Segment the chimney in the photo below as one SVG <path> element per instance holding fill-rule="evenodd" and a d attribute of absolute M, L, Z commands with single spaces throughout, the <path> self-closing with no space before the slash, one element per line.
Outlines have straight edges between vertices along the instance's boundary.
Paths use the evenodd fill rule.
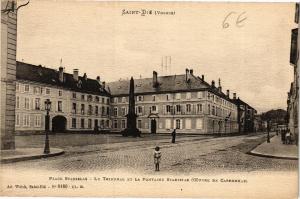
<path fill-rule="evenodd" d="M 85 72 L 83 76 L 83 77 L 86 82 L 87 80 L 87 76 Z"/>
<path fill-rule="evenodd" d="M 63 67 L 59 67 L 59 81 L 62 83 L 64 80 L 64 68 Z"/>
<path fill-rule="evenodd" d="M 104 80 L 102 83 L 103 88 L 105 89 L 106 84 Z"/>
<path fill-rule="evenodd" d="M 76 81 L 78 81 L 78 76 L 79 70 L 78 69 L 74 69 L 73 72 L 73 79 Z"/>
<path fill-rule="evenodd" d="M 190 69 L 190 74 L 193 75 L 193 69 Z"/>
<path fill-rule="evenodd" d="M 202 81 L 204 81 L 204 75 L 202 75 Z"/>
<path fill-rule="evenodd" d="M 157 87 L 158 83 L 157 78 L 157 72 L 155 71 L 153 71 L 153 87 Z"/>
<path fill-rule="evenodd" d="M 186 78 L 186 82 L 188 82 L 189 76 L 188 78 L 189 73 L 189 69 L 186 68 L 186 76 L 185 74 Z"/>
<path fill-rule="evenodd" d="M 233 93 L 233 99 L 236 99 L 236 93 Z"/>
<path fill-rule="evenodd" d="M 222 92 L 221 79 L 219 77 L 218 85 L 219 83 L 218 88 L 219 92 Z"/>
<path fill-rule="evenodd" d="M 96 79 L 99 84 L 101 83 L 100 80 L 100 76 L 97 76 Z"/>
<path fill-rule="evenodd" d="M 215 87 L 215 82 L 216 81 L 212 80 L 211 85 L 213 87 Z"/>
<path fill-rule="evenodd" d="M 227 94 L 226 94 L 229 99 L 230 97 L 230 92 L 231 91 L 227 90 Z"/>

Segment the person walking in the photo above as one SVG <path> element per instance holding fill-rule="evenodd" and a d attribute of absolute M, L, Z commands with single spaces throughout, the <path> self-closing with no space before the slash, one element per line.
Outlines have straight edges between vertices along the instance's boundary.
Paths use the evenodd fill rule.
<path fill-rule="evenodd" d="M 176 135 L 176 129 L 174 129 L 171 135 L 172 135 L 172 143 L 175 143 Z"/>
<path fill-rule="evenodd" d="M 154 157 L 155 171 L 159 171 L 159 167 L 161 156 L 160 148 L 157 146 L 156 145 L 154 153 Z"/>

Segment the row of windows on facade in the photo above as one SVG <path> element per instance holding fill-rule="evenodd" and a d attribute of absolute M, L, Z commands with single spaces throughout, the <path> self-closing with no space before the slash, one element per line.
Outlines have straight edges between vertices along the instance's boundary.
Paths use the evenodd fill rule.
<path fill-rule="evenodd" d="M 94 112 L 96 116 L 97 115 L 99 114 L 99 111 L 101 111 L 101 115 L 106 115 L 108 116 L 110 111 L 109 107 L 103 107 L 103 106 L 99 108 L 98 106 L 95 106 L 93 111 L 93 107 L 92 105 L 88 105 L 88 108 L 87 113 L 90 115 L 92 115 Z M 74 103 L 72 105 L 72 112 L 73 114 L 77 114 L 77 105 L 78 104 Z M 80 109 L 80 114 L 84 115 L 85 113 L 85 104 L 81 104 Z"/>
<path fill-rule="evenodd" d="M 226 100 L 225 100 L 218 96 L 212 94 L 208 92 L 208 96 L 207 94 L 208 99 L 214 102 L 233 108 L 234 105 Z M 114 97 L 112 102 L 115 103 L 125 103 L 128 101 L 128 97 Z M 197 98 L 200 99 L 205 98 L 205 92 L 203 92 L 199 91 L 198 93 L 197 91 Z M 172 95 L 170 94 L 166 94 L 164 99 L 160 99 L 163 100 L 169 101 L 172 100 Z M 145 101 L 144 100 L 144 96 L 141 95 L 136 97 L 136 101 L 139 102 Z M 185 96 L 187 100 L 192 99 L 192 94 L 191 92 L 187 92 L 185 95 Z M 181 94 L 183 93 L 176 93 L 175 95 L 175 99 L 177 100 L 181 100 L 182 99 Z M 156 95 L 152 95 L 152 100 L 150 101 L 157 101 L 157 97 L 158 98 Z"/>
<path fill-rule="evenodd" d="M 80 99 L 82 100 L 86 100 L 92 102 L 90 101 L 100 102 L 100 97 L 101 99 L 101 103 L 104 104 L 104 103 L 109 104 L 109 98 L 107 98 L 96 96 L 91 95 L 79 94 L 81 96 Z M 34 86 L 33 89 L 33 93 L 36 94 L 43 94 L 44 90 L 46 95 L 50 95 L 51 93 L 51 89 L 49 88 L 45 88 L 38 86 Z M 23 85 L 19 83 L 17 83 L 16 86 L 16 91 L 21 91 L 27 93 L 25 92 L 30 92 L 30 85 L 28 84 Z M 77 93 L 75 92 L 72 93 L 72 98 L 75 99 L 77 99 Z M 63 96 L 63 90 L 58 90 L 58 96 Z M 57 90 L 56 88 L 55 90 Z M 20 89 L 21 88 L 23 89 Z"/>
<path fill-rule="evenodd" d="M 203 112 L 203 105 L 201 104 L 186 104 L 185 106 L 183 105 L 169 105 L 163 106 L 163 113 L 161 114 L 168 114 L 166 115 L 173 114 L 202 114 Z M 211 115 L 218 116 L 222 116 L 227 117 L 230 113 L 230 111 L 221 108 L 213 105 L 208 104 L 208 114 Z M 121 112 L 118 112 L 118 107 L 114 107 L 113 112 L 113 116 L 125 116 L 127 113 L 127 107 L 121 107 Z M 135 108 L 135 113 L 138 115 L 143 115 L 147 114 L 145 111 L 145 107 L 143 106 L 138 106 L 136 107 Z M 154 105 L 149 107 L 149 114 L 152 113 L 159 113 L 158 106 Z"/>
<path fill-rule="evenodd" d="M 166 119 L 165 122 L 165 129 L 170 129 L 175 127 L 177 129 L 183 129 L 183 120 L 181 119 L 175 119 L 174 122 L 174 127 L 171 126 L 171 119 Z M 122 128 L 122 129 L 126 128 L 126 120 L 121 120 L 121 123 L 119 124 L 118 120 L 113 120 L 113 128 L 117 129 Z M 196 121 L 196 126 L 195 128 L 200 130 L 203 129 L 203 119 L 201 118 L 197 118 Z M 192 129 L 192 123 L 191 119 L 185 119 L 185 129 Z M 143 128 L 142 124 L 142 120 L 137 120 L 137 128 L 141 129 Z M 143 124 L 145 125 L 144 128 L 147 129 L 151 129 L 151 122 Z M 159 124 L 158 128 L 162 129 L 163 128 L 162 123 L 159 123 Z"/>
<path fill-rule="evenodd" d="M 109 120 L 99 120 L 95 119 L 94 122 L 94 128 L 97 127 L 101 129 L 106 128 L 110 128 L 110 124 Z M 71 123 L 71 127 L 72 129 L 76 129 L 77 127 L 77 118 L 72 118 Z M 80 119 L 80 124 L 79 128 L 82 129 L 86 128 L 85 127 L 85 119 L 83 118 Z M 86 120 L 88 121 L 88 125 L 87 127 L 88 129 L 92 129 L 92 124 L 93 120 L 91 119 Z"/>
<path fill-rule="evenodd" d="M 31 124 L 31 119 L 30 114 L 25 114 L 21 115 L 20 113 L 16 113 L 15 124 L 18 127 L 22 126 L 25 127 L 29 127 L 31 126 L 30 122 Z M 42 117 L 43 116 L 39 114 L 35 114 L 34 116 L 33 114 L 33 126 L 36 127 L 41 127 Z"/>

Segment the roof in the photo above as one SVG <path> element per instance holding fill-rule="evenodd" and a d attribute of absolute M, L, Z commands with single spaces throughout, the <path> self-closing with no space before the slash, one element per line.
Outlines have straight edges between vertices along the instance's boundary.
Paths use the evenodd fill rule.
<path fill-rule="evenodd" d="M 188 75 L 189 79 L 187 83 L 185 74 L 180 74 L 182 75 L 160 76 L 157 77 L 158 85 L 157 87 L 153 87 L 153 78 L 148 78 L 136 79 L 134 80 L 135 88 L 135 94 L 148 94 L 167 93 L 184 92 L 195 91 L 208 90 L 219 96 L 231 101 L 224 93 L 219 91 L 217 87 L 212 86 L 200 78 L 191 74 Z M 116 96 L 123 96 L 128 95 L 129 91 L 129 80 L 121 80 L 117 81 L 108 83 L 108 87 L 111 95 Z"/>
<path fill-rule="evenodd" d="M 242 104 L 248 106 L 248 108 L 252 109 L 256 111 L 256 109 L 250 106 L 250 105 L 239 98 L 235 99 L 232 99 L 233 103 L 237 104 L 235 105 Z"/>
<path fill-rule="evenodd" d="M 64 81 L 62 82 L 59 81 L 59 72 L 56 70 L 44 67 L 40 65 L 38 66 L 22 62 L 17 61 L 16 70 L 16 76 L 17 80 L 23 80 L 47 84 L 54 86 L 62 87 L 68 89 L 79 92 L 88 93 L 98 95 L 110 95 L 102 86 L 97 80 L 89 79 L 90 78 L 85 79 L 84 77 L 79 76 L 77 81 L 74 80 L 73 75 L 74 74 L 64 73 Z"/>

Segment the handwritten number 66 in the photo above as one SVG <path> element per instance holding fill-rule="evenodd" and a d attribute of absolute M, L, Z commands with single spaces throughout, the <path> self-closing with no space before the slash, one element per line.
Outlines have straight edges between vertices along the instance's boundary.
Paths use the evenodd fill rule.
<path fill-rule="evenodd" d="M 238 14 L 235 12 L 231 12 L 227 15 L 226 16 L 223 21 L 223 27 L 224 29 L 229 27 L 230 25 L 231 24 L 227 22 L 228 20 L 228 18 L 232 17 L 230 16 L 234 17 L 234 15 L 237 15 L 235 24 L 237 28 L 238 27 L 243 27 L 244 24 L 241 23 L 247 19 L 248 18 L 244 16 L 243 18 L 243 15 L 247 12 L 243 12 L 239 14 Z"/>

